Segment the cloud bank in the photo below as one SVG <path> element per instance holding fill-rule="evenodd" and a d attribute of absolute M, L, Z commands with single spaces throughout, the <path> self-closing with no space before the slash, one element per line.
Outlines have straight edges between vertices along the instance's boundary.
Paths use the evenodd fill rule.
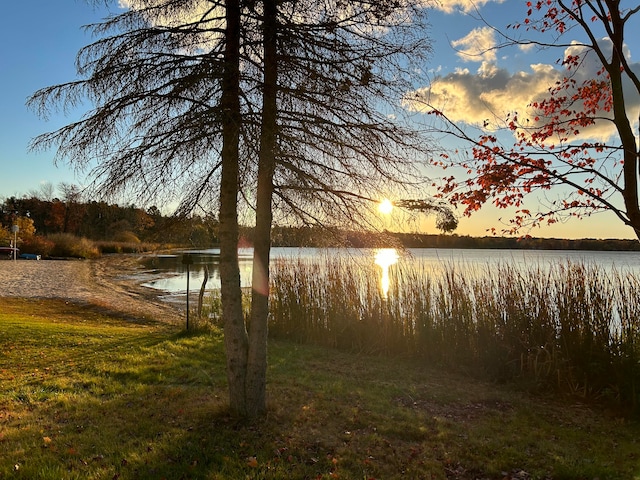
<path fill-rule="evenodd" d="M 412 92 L 406 97 L 405 105 L 413 111 L 429 111 L 434 108 L 441 111 L 452 121 L 492 129 L 502 128 L 508 115 L 517 112 L 521 121 L 528 118 L 533 126 L 536 113 L 530 108 L 531 104 L 549 97 L 549 89 L 568 74 L 561 66 L 539 63 L 531 64 L 528 70 L 513 72 L 498 66 L 494 46 L 493 32 L 489 29 L 479 28 L 453 43 L 459 50 L 458 55 L 463 61 L 481 63 L 476 71 L 472 72 L 466 68 L 435 78 L 431 85 Z M 593 52 L 587 52 L 579 68 L 571 73 L 579 86 L 583 81 L 596 78 L 601 65 Z M 605 141 L 615 134 L 613 125 L 605 120 L 581 132 L 583 138 Z M 626 89 L 626 102 L 630 112 L 640 112 L 640 97 L 630 83 Z M 585 55 L 585 47 L 576 44 L 565 49 L 564 55 Z M 607 55 L 611 52 L 611 42 L 607 39 L 601 39 L 600 46 Z M 640 72 L 640 63 L 631 63 L 633 71 Z M 637 118 L 637 113 L 631 113 L 631 118 Z M 612 117 L 609 113 L 603 112 L 603 116 Z"/>

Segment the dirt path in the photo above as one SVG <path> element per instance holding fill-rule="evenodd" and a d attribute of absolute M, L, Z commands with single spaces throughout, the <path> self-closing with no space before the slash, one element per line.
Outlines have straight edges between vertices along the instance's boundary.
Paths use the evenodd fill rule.
<path fill-rule="evenodd" d="M 178 321 L 183 314 L 177 306 L 160 301 L 157 291 L 140 285 L 133 275 L 141 272 L 145 269 L 137 262 L 138 256 L 116 255 L 93 260 L 50 260 L 34 261 L 20 260 L 16 262 L 8 260 L 0 261 L 0 296 L 36 298 L 57 298 L 79 303 L 94 305 L 99 308 L 116 312 L 134 317 L 167 321 Z"/>

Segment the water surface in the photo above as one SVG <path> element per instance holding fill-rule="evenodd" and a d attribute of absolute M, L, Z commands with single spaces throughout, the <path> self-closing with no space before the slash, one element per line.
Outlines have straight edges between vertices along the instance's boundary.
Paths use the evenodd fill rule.
<path fill-rule="evenodd" d="M 579 263 L 608 270 L 612 269 L 640 273 L 640 253 L 621 251 L 533 250 L 467 249 L 440 249 L 436 248 L 399 250 L 393 249 L 358 249 L 336 248 L 326 249 L 306 248 L 274 247 L 271 253 L 271 261 L 313 261 L 325 258 L 343 258 L 350 261 L 379 265 L 380 284 L 384 294 L 389 287 L 389 271 L 394 268 L 414 266 L 430 272 L 452 265 L 458 269 L 466 269 L 470 272 L 485 269 L 494 265 L 508 265 L 514 268 L 548 268 L 559 263 Z M 183 253 L 148 257 L 145 261 L 148 267 L 160 275 L 143 285 L 171 294 L 186 294 L 188 268 L 190 291 L 198 290 L 204 278 L 204 266 L 208 266 L 209 274 L 207 290 L 220 288 L 220 282 L 218 262 L 219 249 L 187 251 L 194 263 L 188 265 L 183 264 Z M 239 249 L 241 284 L 244 288 L 251 285 L 252 260 L 253 249 Z"/>

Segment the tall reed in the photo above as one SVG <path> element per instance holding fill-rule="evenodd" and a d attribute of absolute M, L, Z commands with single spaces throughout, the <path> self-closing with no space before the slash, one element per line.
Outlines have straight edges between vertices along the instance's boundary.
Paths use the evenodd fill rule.
<path fill-rule="evenodd" d="M 483 373 L 499 381 L 523 380 L 539 387 L 591 398 L 606 397 L 637 409 L 640 399 L 640 277 L 632 273 L 567 262 L 548 266 L 522 267 L 507 263 L 482 268 L 452 263 L 436 268 L 406 262 L 390 267 L 391 289 L 386 296 L 381 293 L 378 282 L 380 272 L 375 265 L 341 257 L 318 260 L 278 261 L 272 268 L 270 332 L 274 336 L 366 353 L 411 356 L 436 364 Z"/>

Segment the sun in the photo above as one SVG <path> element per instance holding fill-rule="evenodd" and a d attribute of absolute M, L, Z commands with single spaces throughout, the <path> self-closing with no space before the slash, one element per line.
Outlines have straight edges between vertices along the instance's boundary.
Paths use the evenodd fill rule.
<path fill-rule="evenodd" d="M 386 215 L 391 213 L 393 209 L 393 204 L 390 200 L 385 198 L 380 202 L 378 206 L 378 210 L 381 214 L 385 214 Z"/>

